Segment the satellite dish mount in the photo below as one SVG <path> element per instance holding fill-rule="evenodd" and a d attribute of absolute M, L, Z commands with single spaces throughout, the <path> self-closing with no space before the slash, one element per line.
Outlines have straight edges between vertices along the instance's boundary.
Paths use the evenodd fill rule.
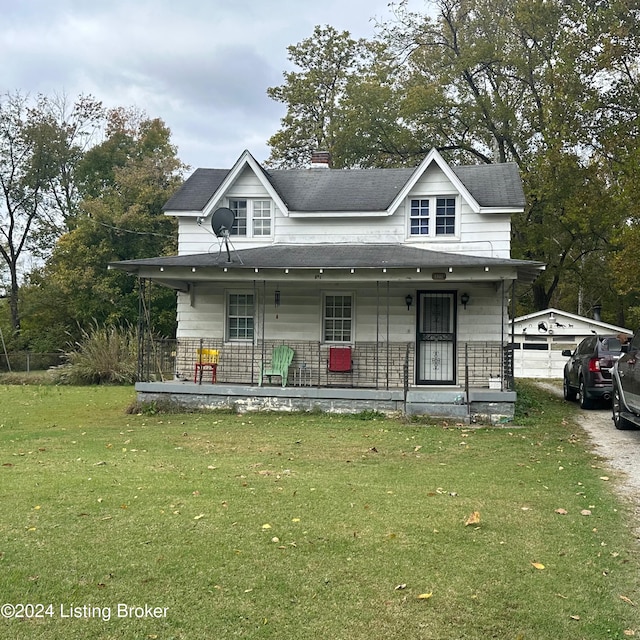
<path fill-rule="evenodd" d="M 231 262 L 231 256 L 229 248 L 229 238 L 231 230 L 235 221 L 235 213 L 230 208 L 222 207 L 214 211 L 211 220 L 211 226 L 214 233 L 218 238 L 222 238 L 224 241 L 227 253 L 227 258 L 228 262 Z"/>

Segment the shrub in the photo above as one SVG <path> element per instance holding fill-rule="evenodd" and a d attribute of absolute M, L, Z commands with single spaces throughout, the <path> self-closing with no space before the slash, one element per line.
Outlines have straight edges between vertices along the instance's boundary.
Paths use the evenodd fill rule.
<path fill-rule="evenodd" d="M 135 382 L 137 369 L 137 334 L 132 328 L 108 327 L 100 327 L 96 325 L 89 334 L 85 329 L 81 341 L 69 345 L 69 349 L 65 354 L 66 363 L 56 369 L 55 376 L 58 383 L 65 384 L 131 384 Z"/>

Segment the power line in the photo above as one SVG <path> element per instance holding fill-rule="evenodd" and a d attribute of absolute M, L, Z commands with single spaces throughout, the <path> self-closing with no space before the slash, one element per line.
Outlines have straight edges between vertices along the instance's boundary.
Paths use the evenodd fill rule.
<path fill-rule="evenodd" d="M 153 236 L 170 239 L 175 239 L 175 236 L 148 231 L 147 232 L 139 231 L 132 230 L 119 227 L 95 220 L 91 218 L 93 222 L 102 226 L 109 229 L 125 233 L 144 236 Z"/>

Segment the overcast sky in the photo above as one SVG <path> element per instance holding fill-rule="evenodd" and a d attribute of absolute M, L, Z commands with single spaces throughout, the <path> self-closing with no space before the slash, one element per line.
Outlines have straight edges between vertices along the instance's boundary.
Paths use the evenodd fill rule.
<path fill-rule="evenodd" d="M 137 107 L 153 118 L 161 118 L 170 129 L 181 160 L 193 167 L 229 168 L 246 148 L 262 163 L 270 155 L 265 141 L 278 130 L 284 107 L 267 97 L 266 88 L 282 84 L 282 72 L 289 68 L 286 47 L 311 36 L 315 25 L 330 25 L 358 37 L 371 37 L 374 32 L 374 18 L 387 22 L 392 14 L 385 0 L 0 0 L 0 93 L 19 91 L 24 94 L 66 95 L 72 103 L 81 94 L 90 94 L 108 107 Z M 424 0 L 413 0 L 411 7 L 424 9 Z"/>

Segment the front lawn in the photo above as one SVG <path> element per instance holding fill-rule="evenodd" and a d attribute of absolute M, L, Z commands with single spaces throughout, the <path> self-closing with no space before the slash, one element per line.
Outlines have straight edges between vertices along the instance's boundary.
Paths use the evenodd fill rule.
<path fill-rule="evenodd" d="M 587 438 L 575 423 L 576 407 L 523 386 L 523 411 L 514 425 L 500 428 L 473 428 L 457 425 L 406 423 L 390 419 L 303 414 L 232 414 L 128 415 L 125 410 L 135 398 L 131 388 L 105 387 L 3 386 L 0 390 L 0 603 L 44 606 L 1 609 L 4 615 L 23 610 L 26 617 L 0 619 L 0 637 L 20 639 L 194 639 L 217 638 L 441 640 L 626 638 L 640 633 L 640 564 L 630 509 L 613 494 L 614 475 L 588 450 Z"/>

